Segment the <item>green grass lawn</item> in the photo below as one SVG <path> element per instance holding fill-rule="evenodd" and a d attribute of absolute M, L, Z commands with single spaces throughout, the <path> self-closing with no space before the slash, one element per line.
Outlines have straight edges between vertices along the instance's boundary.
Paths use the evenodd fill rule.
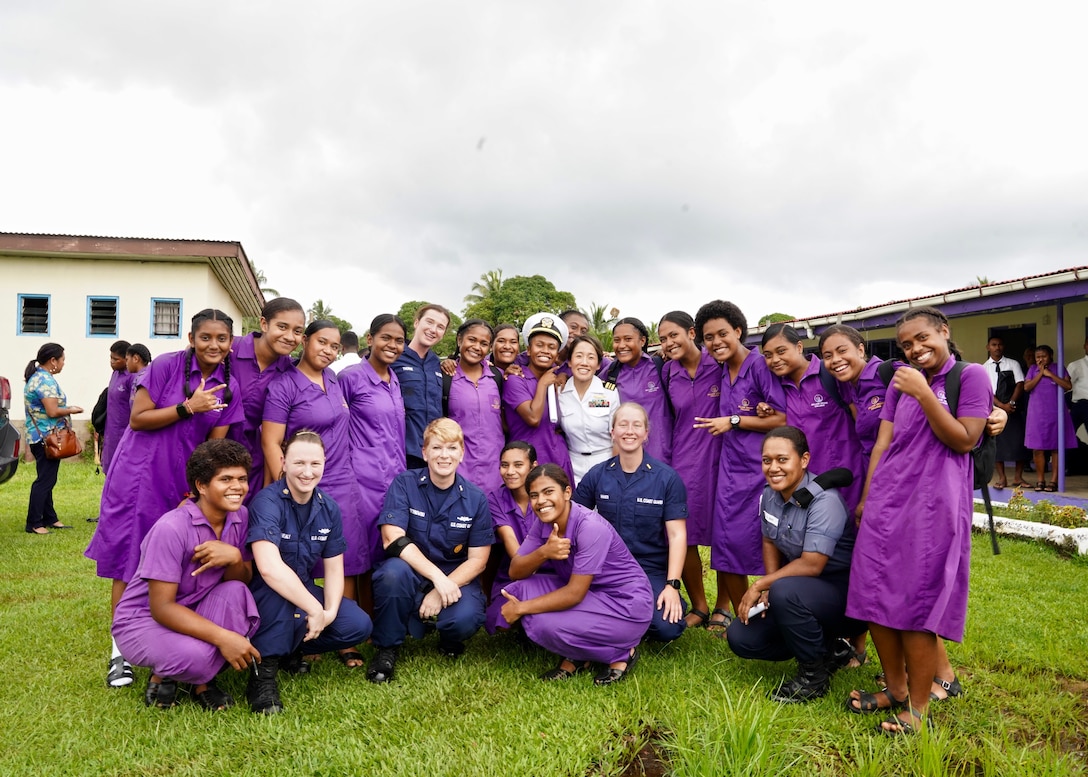
<path fill-rule="evenodd" d="M 91 464 L 65 462 L 55 496 L 62 520 L 77 528 L 40 537 L 22 531 L 32 463 L 0 489 L 0 732 L 0 775 L 571 775 L 642 774 L 639 751 L 658 756 L 647 773 L 686 775 L 942 775 L 1085 775 L 1088 722 L 1088 564 L 1035 544 L 1003 539 L 1001 556 L 993 557 L 986 536 L 976 538 L 966 643 L 948 646 L 968 694 L 933 708 L 936 731 L 907 742 L 872 735 L 877 717 L 848 714 L 842 704 L 851 687 L 874 688 L 874 665 L 837 674 L 829 696 L 809 705 L 779 706 L 764 696 L 794 665 L 738 660 L 721 640 L 695 629 L 670 646 L 645 645 L 643 660 L 625 684 L 597 689 L 589 676 L 547 686 L 535 678 L 556 660 L 542 652 L 525 652 L 508 636 L 475 636 L 462 659 L 452 662 L 436 655 L 434 637 L 405 646 L 394 683 L 379 688 L 333 659 L 321 660 L 307 678 L 286 677 L 281 684 L 286 714 L 269 718 L 253 716 L 245 704 L 213 716 L 188 703 L 169 711 L 147 710 L 141 701 L 147 670 L 138 670 L 135 686 L 112 691 L 103 684 L 108 647 L 108 585 L 81 554 L 92 532 L 102 482 Z M 223 686 L 241 700 L 245 676 L 227 671 Z"/>

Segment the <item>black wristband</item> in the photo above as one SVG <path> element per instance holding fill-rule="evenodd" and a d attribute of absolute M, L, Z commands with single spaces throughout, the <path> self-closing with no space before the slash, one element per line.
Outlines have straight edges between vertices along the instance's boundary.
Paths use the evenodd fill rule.
<path fill-rule="evenodd" d="M 410 545 L 414 544 L 412 540 L 405 535 L 392 540 L 385 550 L 387 558 L 395 558 L 399 557 L 405 548 Z"/>
<path fill-rule="evenodd" d="M 433 581 L 429 580 L 423 580 L 425 581 L 419 585 L 419 591 L 425 595 L 434 589 L 435 586 Z"/>
<path fill-rule="evenodd" d="M 188 409 L 184 403 L 178 403 L 175 408 L 179 418 L 184 419 L 188 419 L 192 417 L 193 413 Z"/>

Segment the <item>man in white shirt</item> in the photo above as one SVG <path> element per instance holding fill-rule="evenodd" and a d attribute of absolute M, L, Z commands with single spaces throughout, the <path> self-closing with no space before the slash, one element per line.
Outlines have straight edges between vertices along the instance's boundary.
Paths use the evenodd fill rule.
<path fill-rule="evenodd" d="M 1085 341 L 1084 348 L 1086 356 L 1069 364 L 1067 368 L 1068 375 L 1072 383 L 1072 406 L 1071 411 L 1074 427 L 1079 432 L 1080 425 L 1088 423 L 1088 340 Z"/>
<path fill-rule="evenodd" d="M 1025 425 L 1024 412 L 1017 407 L 1023 393 L 1024 381 L 1023 370 L 1017 361 L 1004 356 L 1004 344 L 1001 336 L 993 336 L 988 340 L 987 349 L 990 358 L 982 364 L 987 371 L 994 394 L 994 406 L 1006 411 L 1008 418 L 1005 430 L 996 439 L 997 453 L 995 490 L 1007 487 L 1005 461 L 1015 461 L 1015 472 L 1014 487 L 1026 487 L 1022 476 L 1026 457 L 1023 445 Z"/>
<path fill-rule="evenodd" d="M 349 330 L 343 333 L 341 338 L 342 356 L 330 365 L 334 373 L 338 374 L 347 367 L 361 362 L 361 358 L 358 352 L 359 348 L 359 336 L 354 332 Z"/>

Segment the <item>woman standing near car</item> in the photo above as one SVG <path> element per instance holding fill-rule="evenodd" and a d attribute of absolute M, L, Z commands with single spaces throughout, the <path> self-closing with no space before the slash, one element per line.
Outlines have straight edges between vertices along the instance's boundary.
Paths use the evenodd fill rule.
<path fill-rule="evenodd" d="M 36 463 L 36 477 L 31 487 L 25 529 L 27 533 L 48 534 L 50 528 L 62 529 L 71 528 L 60 521 L 54 508 L 52 492 L 58 477 L 60 460 L 46 458 L 44 438 L 51 430 L 67 425 L 69 416 L 84 412 L 80 406 L 67 406 L 67 399 L 55 377 L 64 368 L 65 354 L 63 347 L 55 343 L 47 343 L 40 348 L 35 359 L 29 362 L 24 372 L 25 385 L 24 396 L 25 417 L 30 447 Z"/>

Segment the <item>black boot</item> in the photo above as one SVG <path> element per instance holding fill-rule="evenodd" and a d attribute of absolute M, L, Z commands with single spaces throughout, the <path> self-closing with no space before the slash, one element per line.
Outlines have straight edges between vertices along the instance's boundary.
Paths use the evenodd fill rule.
<path fill-rule="evenodd" d="M 783 703 L 794 703 L 805 702 L 822 697 L 827 694 L 829 690 L 831 673 L 825 658 L 814 662 L 798 662 L 798 671 L 796 676 L 792 679 L 783 683 L 778 689 L 770 694 L 770 699 Z"/>
<path fill-rule="evenodd" d="M 283 709 L 279 694 L 276 676 L 279 669 L 280 657 L 266 657 L 260 663 L 253 666 L 247 687 L 247 699 L 254 713 L 271 715 L 281 713 Z"/>

